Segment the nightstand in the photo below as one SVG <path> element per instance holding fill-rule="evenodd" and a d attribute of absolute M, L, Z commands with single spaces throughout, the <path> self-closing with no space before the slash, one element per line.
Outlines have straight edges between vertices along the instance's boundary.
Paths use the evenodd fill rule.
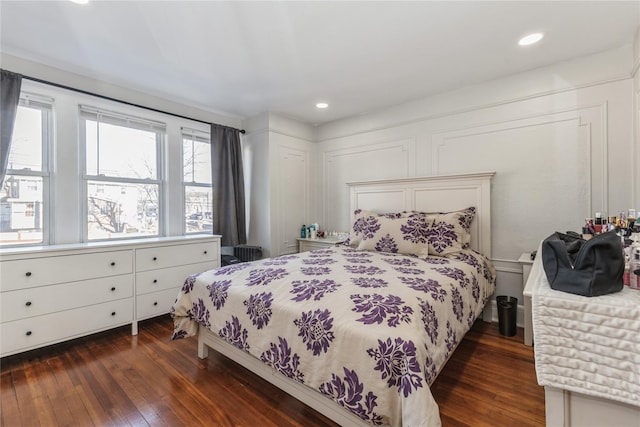
<path fill-rule="evenodd" d="M 297 238 L 298 244 L 298 252 L 304 252 L 319 249 L 327 248 L 335 245 L 344 241 L 344 239 L 320 238 L 313 239 L 307 238 Z"/>
<path fill-rule="evenodd" d="M 523 285 L 524 307 L 524 344 L 528 346 L 532 346 L 533 342 L 532 317 L 531 310 L 532 312 L 531 300 L 531 296 L 524 293 L 524 290 L 532 268 L 533 262 L 530 253 L 523 253 L 520 257 L 518 261 L 521 264 L 523 272 Z"/>

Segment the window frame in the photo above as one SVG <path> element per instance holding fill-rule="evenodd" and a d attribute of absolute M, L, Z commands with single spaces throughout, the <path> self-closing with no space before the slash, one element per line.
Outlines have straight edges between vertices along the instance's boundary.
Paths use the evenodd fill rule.
<path fill-rule="evenodd" d="M 150 119 L 143 118 L 129 114 L 80 104 L 78 110 L 78 133 L 81 177 L 82 182 L 81 189 L 82 194 L 81 205 L 81 234 L 83 242 L 94 242 L 115 241 L 129 239 L 145 239 L 161 237 L 166 235 L 166 231 L 168 219 L 164 216 L 165 190 L 165 147 L 167 139 L 167 127 L 165 123 Z M 89 238 L 89 211 L 88 206 L 89 182 L 103 182 L 107 184 L 144 184 L 157 185 L 158 189 L 157 211 L 158 225 L 157 233 L 135 236 L 126 236 L 111 238 Z M 98 175 L 90 175 L 87 171 L 87 153 L 86 124 L 87 120 L 92 120 L 130 128 L 155 132 L 156 166 L 156 179 L 121 177 L 100 174 L 98 163 Z M 128 127 L 127 124 L 135 124 Z"/>
<path fill-rule="evenodd" d="M 205 230 L 190 232 L 187 231 L 187 222 L 186 217 L 187 213 L 186 209 L 187 203 L 187 187 L 209 188 L 213 193 L 213 185 L 212 178 L 210 183 L 206 183 L 195 181 L 185 181 L 185 158 L 184 143 L 185 139 L 190 139 L 193 145 L 194 142 L 206 143 L 211 147 L 211 137 L 210 132 L 206 132 L 186 127 L 181 127 L 181 167 L 182 195 L 182 235 L 191 235 L 212 234 Z M 210 201 L 210 208 L 213 216 L 213 197 Z M 209 166 L 211 169 L 211 157 L 209 157 Z M 192 177 L 195 177 L 195 171 L 192 170 Z"/>
<path fill-rule="evenodd" d="M 53 189 L 52 178 L 53 165 L 54 137 L 55 130 L 54 128 L 55 120 L 54 99 L 49 97 L 26 91 L 21 91 L 19 99 L 19 107 L 35 108 L 41 111 L 42 141 L 42 147 L 41 170 L 37 171 L 26 169 L 11 169 L 8 164 L 5 174 L 5 181 L 7 176 L 38 177 L 42 179 L 42 241 L 30 243 L 17 243 L 11 244 L 0 241 L 0 247 L 5 248 L 17 248 L 49 245 L 54 239 L 52 223 L 53 223 L 53 211 L 51 206 L 51 202 L 54 198 L 52 193 Z"/>

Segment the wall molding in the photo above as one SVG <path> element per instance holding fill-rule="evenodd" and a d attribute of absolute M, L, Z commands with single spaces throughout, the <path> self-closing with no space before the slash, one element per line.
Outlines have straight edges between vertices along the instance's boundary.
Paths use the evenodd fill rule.
<path fill-rule="evenodd" d="M 318 141 L 308 139 L 295 134 L 289 132 L 285 132 L 269 127 L 258 128 L 249 130 L 244 137 L 247 137 L 252 135 L 256 135 L 264 133 L 271 133 L 300 140 L 311 143 L 315 143 Z"/>
<path fill-rule="evenodd" d="M 583 105 L 540 114 L 533 114 L 511 118 L 501 121 L 492 121 L 459 128 L 438 131 L 431 134 L 431 171 L 435 176 L 440 173 L 440 150 L 449 141 L 460 138 L 464 138 L 537 126 L 576 121 L 578 127 L 585 127 L 588 131 L 588 159 L 590 167 L 588 169 L 588 198 L 587 202 L 589 211 L 584 213 L 586 217 L 590 217 L 593 211 L 609 212 L 608 175 L 608 123 L 607 119 L 608 105 L 607 100 L 600 103 Z M 601 207 L 594 206 L 593 195 L 593 150 L 594 136 L 592 132 L 592 121 L 588 121 L 581 112 L 597 108 L 599 118 L 601 122 L 600 145 L 598 152 L 599 165 L 601 170 Z"/>
<path fill-rule="evenodd" d="M 325 225 L 329 225 L 328 220 L 330 216 L 330 209 L 335 209 L 327 203 L 331 195 L 331 191 L 339 190 L 330 185 L 329 181 L 330 177 L 330 165 L 332 161 L 337 158 L 393 149 L 400 149 L 404 154 L 404 177 L 416 176 L 416 156 L 417 136 L 409 136 L 383 140 L 370 144 L 365 143 L 351 146 L 331 149 L 323 151 L 321 158 L 322 164 L 321 168 L 322 174 L 322 199 L 323 203 L 322 212 L 322 221 Z M 345 186 L 343 191 L 347 191 Z"/>
<path fill-rule="evenodd" d="M 366 128 L 355 132 L 350 132 L 332 136 L 326 139 L 315 141 L 318 142 L 327 142 L 344 138 L 352 137 L 378 131 L 391 129 L 419 123 L 477 111 L 499 107 L 521 102 L 557 95 L 589 88 L 602 85 L 620 82 L 632 78 L 633 74 L 623 74 L 619 76 L 583 84 L 560 89 L 554 89 L 514 98 L 482 104 L 473 107 L 454 109 L 448 111 L 431 114 L 404 121 L 400 121 L 386 125 Z"/>
<path fill-rule="evenodd" d="M 363 180 L 399 176 L 433 175 L 482 170 L 497 170 L 492 186 L 495 193 L 493 240 L 494 265 L 498 274 L 498 293 L 522 296 L 522 267 L 517 259 L 520 254 L 537 248 L 541 240 L 553 230 L 574 229 L 595 211 L 608 212 L 620 209 L 618 205 L 630 203 L 628 181 L 635 177 L 635 198 L 640 199 L 638 184 L 639 167 L 631 164 L 631 151 L 640 166 L 640 147 L 630 147 L 629 130 L 633 127 L 637 139 L 640 134 L 640 75 L 633 82 L 626 77 L 538 93 L 523 97 L 516 97 L 528 90 L 527 81 L 511 82 L 515 91 L 507 92 L 512 86 L 497 92 L 504 99 L 510 96 L 514 99 L 474 106 L 496 98 L 488 89 L 465 91 L 471 95 L 466 99 L 461 92 L 447 94 L 434 98 L 442 103 L 430 106 L 429 99 L 412 103 L 371 116 L 371 120 L 362 119 L 329 125 L 316 134 L 327 138 L 319 141 L 316 151 L 318 206 L 318 215 L 327 217 L 340 227 L 346 226 L 340 184 L 347 177 Z M 342 159 L 327 170 L 327 160 L 337 153 L 369 150 L 361 146 L 375 143 L 384 138 L 400 139 L 409 133 L 415 139 L 415 172 L 403 171 L 399 153 L 363 154 L 362 158 Z M 552 85 L 552 81 L 540 79 L 536 83 Z M 353 135 L 349 137 L 330 137 L 341 133 Z M 438 145 L 446 145 L 438 158 Z M 630 92 L 636 96 L 632 105 Z M 624 163 L 625 168 L 619 168 L 616 163 Z"/>
<path fill-rule="evenodd" d="M 298 244 L 297 240 L 288 238 L 291 234 L 291 230 L 285 229 L 286 225 L 282 221 L 282 213 L 291 211 L 290 203 L 292 201 L 284 195 L 283 178 L 281 174 L 284 172 L 283 162 L 288 158 L 295 158 L 305 164 L 303 178 L 302 188 L 306 189 L 310 188 L 309 182 L 311 178 L 310 174 L 311 154 L 310 150 L 305 149 L 286 143 L 279 143 L 277 147 L 277 156 L 279 167 L 277 179 L 279 185 L 277 185 L 277 200 L 278 210 L 281 214 L 275 222 L 275 231 L 277 238 L 277 255 L 294 253 L 298 251 Z M 311 199 L 308 191 L 304 191 L 302 203 L 303 218 L 310 218 L 310 205 Z"/>
<path fill-rule="evenodd" d="M 604 100 L 600 105 L 600 113 L 602 122 L 601 133 L 601 138 L 602 142 L 601 149 L 601 156 L 602 178 L 601 184 L 602 186 L 602 196 L 603 210 L 600 212 L 610 212 L 609 203 L 609 195 L 608 186 L 609 188 L 608 155 L 608 101 Z M 589 139 L 590 149 L 593 142 L 593 140 L 591 129 L 591 121 L 589 125 L 590 130 L 589 135 L 590 135 Z M 592 170 L 590 168 L 590 179 L 591 175 Z M 592 193 L 590 190 L 590 199 Z"/>

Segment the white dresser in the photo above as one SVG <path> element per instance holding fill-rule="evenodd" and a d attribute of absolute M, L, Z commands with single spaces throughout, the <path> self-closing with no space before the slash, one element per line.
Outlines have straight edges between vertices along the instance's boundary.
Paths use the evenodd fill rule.
<path fill-rule="evenodd" d="M 0 356 L 5 356 L 128 324 L 132 324 L 132 333 L 137 335 L 137 321 L 168 313 L 186 277 L 191 274 L 218 267 L 220 263 L 220 236 L 189 236 L 66 245 L 57 245 L 23 248 L 8 248 L 0 250 Z"/>

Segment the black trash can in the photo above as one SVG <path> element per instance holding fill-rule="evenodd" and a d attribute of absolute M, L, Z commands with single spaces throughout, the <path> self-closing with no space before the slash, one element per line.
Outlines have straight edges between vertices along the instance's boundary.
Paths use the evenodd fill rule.
<path fill-rule="evenodd" d="M 507 296 L 497 296 L 496 300 L 498 312 L 499 324 L 499 331 L 502 336 L 512 336 L 516 334 L 516 328 L 517 310 L 518 298 Z"/>

